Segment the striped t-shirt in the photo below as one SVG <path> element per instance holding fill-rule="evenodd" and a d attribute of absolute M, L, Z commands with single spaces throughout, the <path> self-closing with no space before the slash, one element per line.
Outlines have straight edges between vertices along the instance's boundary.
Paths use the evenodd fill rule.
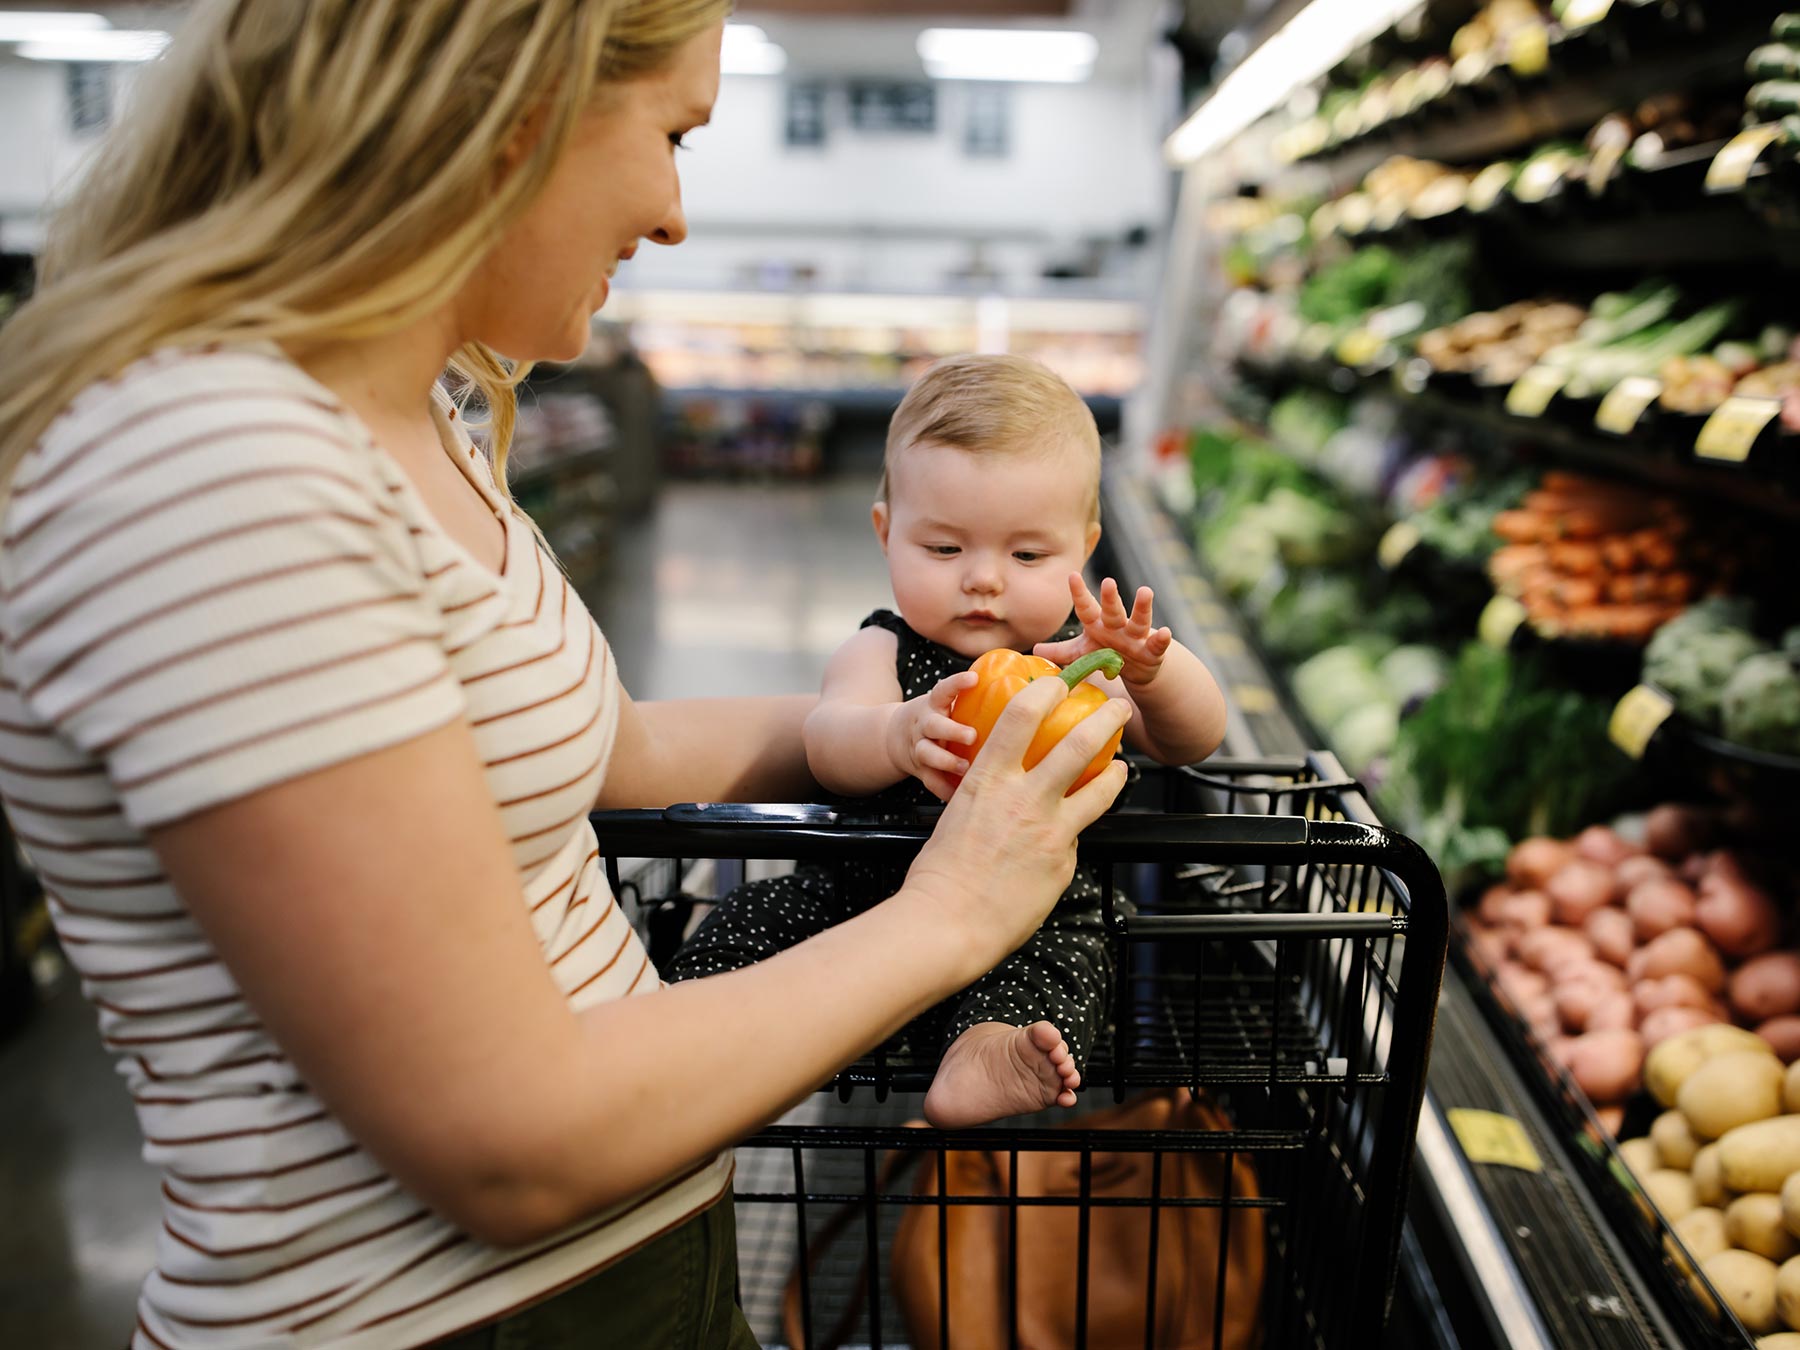
<path fill-rule="evenodd" d="M 713 1202 L 729 1187 L 730 1155 L 529 1249 L 497 1250 L 460 1233 L 388 1177 L 309 1090 L 261 1025 L 146 846 L 146 830 L 465 718 L 473 728 L 544 958 L 573 1009 L 657 989 L 658 975 L 606 886 L 588 820 L 616 733 L 620 686 L 598 628 L 525 522 L 506 511 L 486 465 L 440 397 L 439 429 L 505 523 L 505 561 L 496 574 L 438 527 L 403 472 L 335 398 L 272 347 L 161 352 L 80 393 L 19 468 L 6 514 L 0 568 L 0 791 L 15 831 L 43 880 L 55 926 L 134 1101 L 150 1162 L 163 1172 L 164 1221 L 156 1266 L 143 1288 L 133 1350 L 413 1346 L 494 1318 L 584 1276 Z"/>

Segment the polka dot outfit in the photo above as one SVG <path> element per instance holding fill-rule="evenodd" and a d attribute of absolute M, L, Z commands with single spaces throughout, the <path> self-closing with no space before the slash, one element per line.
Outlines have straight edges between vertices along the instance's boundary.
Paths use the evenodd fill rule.
<path fill-rule="evenodd" d="M 1114 966 L 1101 915 L 1102 884 L 1095 870 L 1082 867 L 1045 922 L 1024 945 L 980 980 L 913 1021 L 888 1044 L 889 1052 L 936 1056 L 968 1028 L 985 1021 L 1019 1026 L 1046 1019 L 1060 1030 L 1081 1070 L 1109 1016 Z M 734 889 L 708 915 L 672 962 L 666 976 L 672 983 L 737 969 L 759 962 L 865 910 L 897 892 L 905 877 L 904 865 L 808 864 L 789 875 L 746 884 Z M 969 669 L 971 660 L 918 635 L 896 614 L 882 609 L 862 623 L 892 631 L 898 640 L 897 671 L 904 698 L 923 695 L 945 677 Z M 936 805 L 935 797 L 911 777 L 856 803 L 860 814 L 910 813 L 917 807 Z M 1056 638 L 1074 637 L 1080 631 L 1073 624 Z"/>

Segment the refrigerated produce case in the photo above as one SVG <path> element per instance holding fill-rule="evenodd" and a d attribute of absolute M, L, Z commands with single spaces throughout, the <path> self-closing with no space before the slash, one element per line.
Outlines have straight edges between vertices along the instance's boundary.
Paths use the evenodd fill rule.
<path fill-rule="evenodd" d="M 1567 1065 L 1568 1049 L 1500 983 L 1477 901 L 1525 833 L 1561 836 L 1668 801 L 1701 802 L 1737 827 L 1800 801 L 1800 762 L 1769 697 L 1788 688 L 1779 635 L 1795 621 L 1783 564 L 1800 511 L 1800 345 L 1794 344 L 1794 271 L 1800 267 L 1800 127 L 1786 101 L 1800 63 L 1800 23 L 1780 4 L 1505 3 L 1416 5 L 1380 28 L 1356 33 L 1336 15 L 1337 63 L 1259 117 L 1198 116 L 1169 142 L 1183 184 L 1145 392 L 1105 478 L 1103 564 L 1127 583 L 1153 585 L 1162 617 L 1218 674 L 1232 706 L 1226 754 L 1255 757 L 1330 743 L 1364 780 L 1382 816 L 1429 844 L 1470 907 L 1456 923 L 1420 1130 L 1402 1288 L 1423 1310 L 1411 1320 L 1442 1345 L 1746 1347 L 1786 1322 L 1741 1318 L 1704 1279 L 1618 1148 L 1665 1109 L 1641 1090 L 1597 1106 Z M 1517 730 L 1484 776 L 1431 762 L 1431 736 L 1451 737 L 1485 678 Z M 1707 675 L 1672 619 L 1724 604 L 1744 627 L 1731 661 Z M 1768 681 L 1722 714 L 1719 694 L 1753 657 Z M 1778 829 L 1758 843 L 1785 871 L 1800 857 Z M 1797 916 L 1789 888 L 1779 895 L 1790 945 Z M 1551 777 L 1510 800 L 1507 781 Z M 1443 806 L 1468 781 L 1480 800 Z"/>

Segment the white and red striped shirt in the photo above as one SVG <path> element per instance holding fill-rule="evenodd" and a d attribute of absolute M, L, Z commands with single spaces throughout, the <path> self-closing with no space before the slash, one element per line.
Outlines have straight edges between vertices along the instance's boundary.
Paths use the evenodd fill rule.
<path fill-rule="evenodd" d="M 505 511 L 487 468 L 440 399 L 440 428 L 505 521 L 505 560 L 496 574 L 439 528 L 403 473 L 336 399 L 271 346 L 161 352 L 79 395 L 20 466 L 8 506 L 0 565 L 0 796 L 49 896 L 52 917 L 136 1105 L 148 1161 L 163 1171 L 164 1232 L 141 1298 L 134 1350 L 414 1346 L 494 1318 L 596 1270 L 714 1201 L 729 1187 L 730 1155 L 529 1249 L 497 1250 L 458 1232 L 390 1178 L 311 1093 L 253 1013 L 145 844 L 145 830 L 466 718 L 474 730 L 545 960 L 574 1009 L 656 989 L 658 975 L 607 888 L 587 820 L 612 747 L 619 709 L 618 679 L 603 636 L 527 524 Z"/>

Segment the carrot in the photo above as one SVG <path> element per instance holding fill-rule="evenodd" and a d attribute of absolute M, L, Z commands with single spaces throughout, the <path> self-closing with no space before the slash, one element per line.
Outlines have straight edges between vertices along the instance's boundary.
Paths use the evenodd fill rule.
<path fill-rule="evenodd" d="M 1539 515 L 1521 510 L 1508 510 L 1497 513 L 1493 525 L 1494 534 L 1511 544 L 1528 544 L 1542 542 L 1552 537 L 1549 521 Z"/>
<path fill-rule="evenodd" d="M 1602 553 L 1599 545 L 1575 540 L 1565 540 L 1552 543 L 1549 549 L 1549 562 L 1559 571 L 1574 575 L 1589 575 L 1600 572 L 1602 566 Z"/>

